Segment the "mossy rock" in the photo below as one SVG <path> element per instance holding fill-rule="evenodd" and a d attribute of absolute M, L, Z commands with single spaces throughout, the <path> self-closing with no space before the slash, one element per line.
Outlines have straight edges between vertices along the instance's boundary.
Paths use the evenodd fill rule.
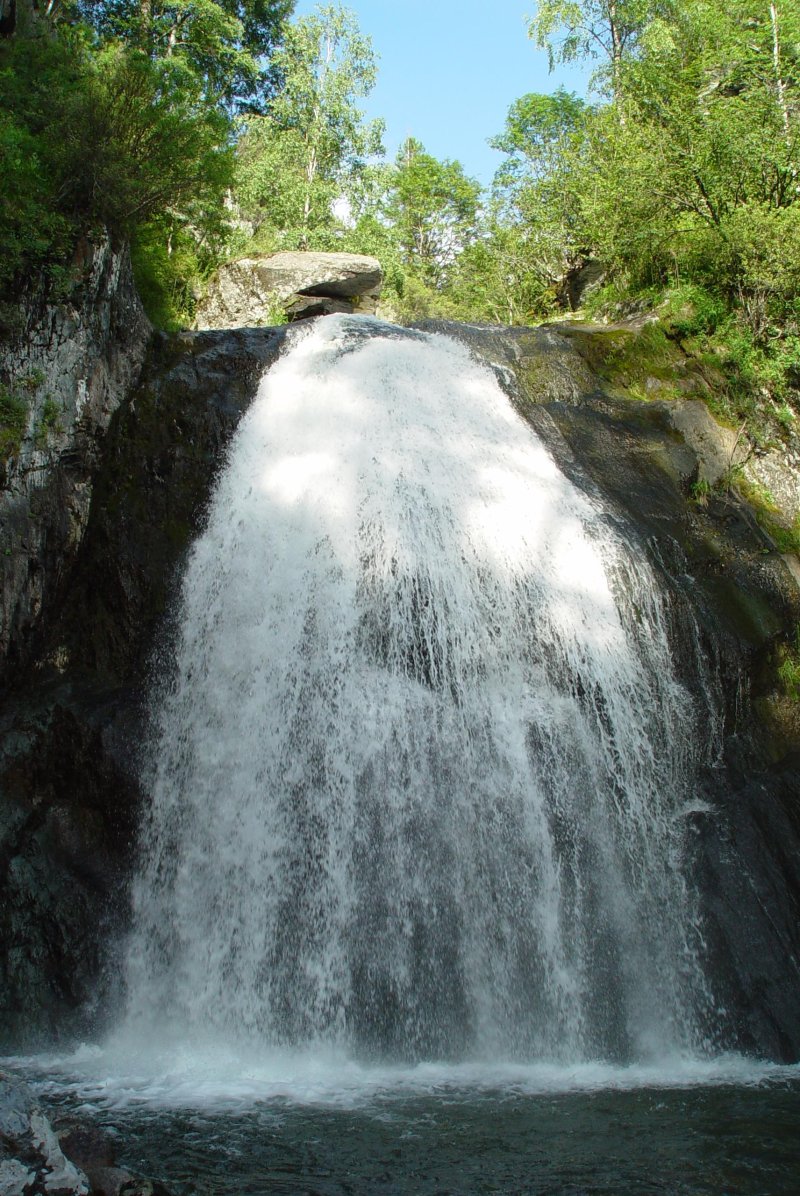
<path fill-rule="evenodd" d="M 658 320 L 651 320 L 643 323 L 604 326 L 569 323 L 556 325 L 560 334 L 569 338 L 580 355 L 612 394 L 627 398 L 648 399 L 708 398 L 713 389 L 699 362 L 685 353 Z"/>

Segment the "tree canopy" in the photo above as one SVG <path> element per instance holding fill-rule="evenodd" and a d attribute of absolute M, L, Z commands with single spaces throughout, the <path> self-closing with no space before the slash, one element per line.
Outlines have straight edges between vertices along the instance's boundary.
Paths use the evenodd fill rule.
<path fill-rule="evenodd" d="M 0 292 L 10 293 L 37 269 L 58 284 L 78 232 L 101 224 L 132 241 L 138 280 L 155 318 L 167 323 L 188 320 L 202 279 L 228 256 L 286 248 L 345 249 L 379 255 L 387 278 L 387 301 L 398 316 L 441 315 L 523 324 L 561 310 L 571 276 L 591 259 L 601 262 L 607 283 L 594 308 L 680 302 L 674 295 L 691 294 L 697 330 L 725 339 L 721 355 L 778 401 L 793 391 L 800 363 L 800 9 L 782 0 L 538 0 L 528 32 L 556 63 L 584 59 L 597 65 L 589 100 L 564 91 L 530 92 L 511 101 L 504 128 L 491 140 L 499 162 L 492 187 L 484 192 L 459 162 L 430 155 L 418 138 L 409 135 L 392 162 L 382 155 L 382 123 L 363 114 L 377 75 L 377 54 L 350 11 L 330 2 L 293 20 L 290 0 L 49 0 L 0 0 Z"/>
<path fill-rule="evenodd" d="M 370 158 L 382 153 L 382 122 L 365 120 L 358 102 L 372 90 L 376 75 L 376 61 L 369 39 L 362 36 L 351 12 L 328 5 L 286 27 L 283 43 L 273 56 L 273 67 L 281 82 L 266 116 L 247 120 L 240 142 L 236 194 L 245 217 L 263 229 L 262 243 L 271 235 L 277 246 L 306 248 L 327 238 L 335 222 L 335 201 L 351 202 Z"/>

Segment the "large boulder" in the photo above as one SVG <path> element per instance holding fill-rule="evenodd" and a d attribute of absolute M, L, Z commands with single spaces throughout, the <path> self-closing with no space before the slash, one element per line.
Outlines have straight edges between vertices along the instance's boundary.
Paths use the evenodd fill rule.
<path fill-rule="evenodd" d="M 373 315 L 382 280 L 381 266 L 376 258 L 344 253 L 297 252 L 281 252 L 268 257 L 244 258 L 228 263 L 219 270 L 197 312 L 195 327 L 199 329 L 215 329 L 271 325 L 283 313 L 293 320 L 334 311 L 360 311 Z M 302 298 L 310 296 L 330 302 L 309 303 Z"/>

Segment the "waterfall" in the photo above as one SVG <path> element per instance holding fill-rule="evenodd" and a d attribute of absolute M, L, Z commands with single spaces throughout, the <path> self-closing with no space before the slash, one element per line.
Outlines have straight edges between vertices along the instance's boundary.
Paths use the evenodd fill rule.
<path fill-rule="evenodd" d="M 701 1051 L 706 987 L 701 967 L 702 935 L 686 865 L 686 826 L 698 757 L 697 712 L 671 661 L 663 599 L 639 544 L 629 543 L 615 519 L 560 472 L 549 452 L 507 400 L 491 371 L 452 340 L 353 317 L 330 317 L 295 333 L 240 425 L 183 578 L 173 663 L 154 703 L 149 804 L 127 961 L 127 1025 L 138 1033 L 289 1047 L 332 1046 L 360 1059 L 648 1060 Z"/>

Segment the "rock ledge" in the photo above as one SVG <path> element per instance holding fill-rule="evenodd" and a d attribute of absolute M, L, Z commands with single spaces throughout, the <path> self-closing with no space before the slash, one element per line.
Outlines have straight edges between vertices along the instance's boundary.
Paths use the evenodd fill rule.
<path fill-rule="evenodd" d="M 345 253 L 323 253 L 298 251 L 277 253 L 268 257 L 244 258 L 228 263 L 219 270 L 198 309 L 195 329 L 221 329 L 274 324 L 281 313 L 292 321 L 337 311 L 374 314 L 382 280 L 381 266 L 376 258 Z"/>

